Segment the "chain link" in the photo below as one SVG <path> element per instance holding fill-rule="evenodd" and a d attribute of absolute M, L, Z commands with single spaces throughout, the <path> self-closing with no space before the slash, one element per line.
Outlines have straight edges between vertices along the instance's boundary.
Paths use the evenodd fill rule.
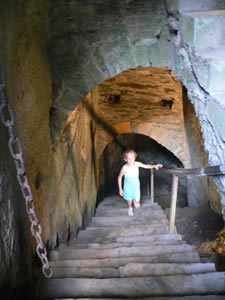
<path fill-rule="evenodd" d="M 35 239 L 37 244 L 36 248 L 36 252 L 42 263 L 42 271 L 45 277 L 48 278 L 52 277 L 53 272 L 48 260 L 46 247 L 44 245 L 41 237 L 42 229 L 41 225 L 37 217 L 36 213 L 34 209 L 34 205 L 33 198 L 30 186 L 28 182 L 28 179 L 25 173 L 25 169 L 24 164 L 22 147 L 18 138 L 14 134 L 13 126 L 14 124 L 14 119 L 12 110 L 9 104 L 6 103 L 5 93 L 4 95 L 5 81 L 4 74 L 1 70 L 0 74 L 1 78 L 0 79 L 0 118 L 2 122 L 8 129 L 9 135 L 10 137 L 8 143 L 9 150 L 11 155 L 14 160 L 17 172 L 17 177 L 23 196 L 25 200 L 26 209 L 29 219 L 31 223 L 31 232 Z M 6 114 L 9 118 L 7 119 Z"/>

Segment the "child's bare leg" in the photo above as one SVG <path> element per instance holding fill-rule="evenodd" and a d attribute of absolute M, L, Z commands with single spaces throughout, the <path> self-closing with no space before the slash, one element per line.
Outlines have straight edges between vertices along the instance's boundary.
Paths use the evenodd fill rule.
<path fill-rule="evenodd" d="M 132 208 L 132 200 L 127 201 L 128 203 L 129 208 Z"/>
<path fill-rule="evenodd" d="M 134 204 L 135 208 L 139 208 L 140 206 L 140 198 L 138 198 L 134 200 Z"/>
<path fill-rule="evenodd" d="M 134 215 L 132 205 L 132 201 L 127 201 L 128 203 L 128 214 L 129 216 L 133 216 Z"/>

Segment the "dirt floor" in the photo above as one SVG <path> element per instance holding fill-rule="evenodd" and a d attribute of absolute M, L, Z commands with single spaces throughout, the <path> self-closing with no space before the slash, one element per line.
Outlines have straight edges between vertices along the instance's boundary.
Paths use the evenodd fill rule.
<path fill-rule="evenodd" d="M 218 271 L 225 271 L 225 232 L 223 218 L 217 214 L 209 208 L 192 208 L 188 207 L 180 208 L 178 207 L 176 211 L 176 225 L 177 233 L 181 234 L 186 242 L 191 245 L 199 252 L 202 261 L 209 261 L 214 262 Z M 165 209 L 165 213 L 169 216 L 169 209 Z"/>

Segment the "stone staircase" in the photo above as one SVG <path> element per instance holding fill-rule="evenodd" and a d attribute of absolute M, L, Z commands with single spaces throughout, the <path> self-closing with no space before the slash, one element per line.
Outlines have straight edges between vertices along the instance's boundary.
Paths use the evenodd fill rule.
<path fill-rule="evenodd" d="M 168 233 L 168 221 L 162 210 L 157 204 L 145 199 L 139 209 L 135 209 L 133 218 L 127 216 L 127 204 L 118 197 L 105 199 L 98 207 L 95 216 L 86 230 L 80 231 L 77 239 L 72 241 L 69 246 L 63 245 L 51 253 L 50 262 L 54 272 L 53 278 L 42 280 L 39 285 L 39 299 L 45 300 L 50 299 L 54 300 L 77 299 L 165 299 L 225 299 L 225 273 L 216 271 L 213 263 L 201 263 L 198 253 L 194 251 L 191 246 L 186 244 L 180 235 Z"/>

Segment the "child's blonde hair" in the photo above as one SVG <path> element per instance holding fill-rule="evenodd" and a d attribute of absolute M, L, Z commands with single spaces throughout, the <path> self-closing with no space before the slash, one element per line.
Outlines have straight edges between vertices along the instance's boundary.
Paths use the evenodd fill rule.
<path fill-rule="evenodd" d="M 126 150 L 123 154 L 123 157 L 125 160 L 128 153 L 132 153 L 136 159 L 137 155 L 137 153 L 133 150 L 131 149 Z"/>

